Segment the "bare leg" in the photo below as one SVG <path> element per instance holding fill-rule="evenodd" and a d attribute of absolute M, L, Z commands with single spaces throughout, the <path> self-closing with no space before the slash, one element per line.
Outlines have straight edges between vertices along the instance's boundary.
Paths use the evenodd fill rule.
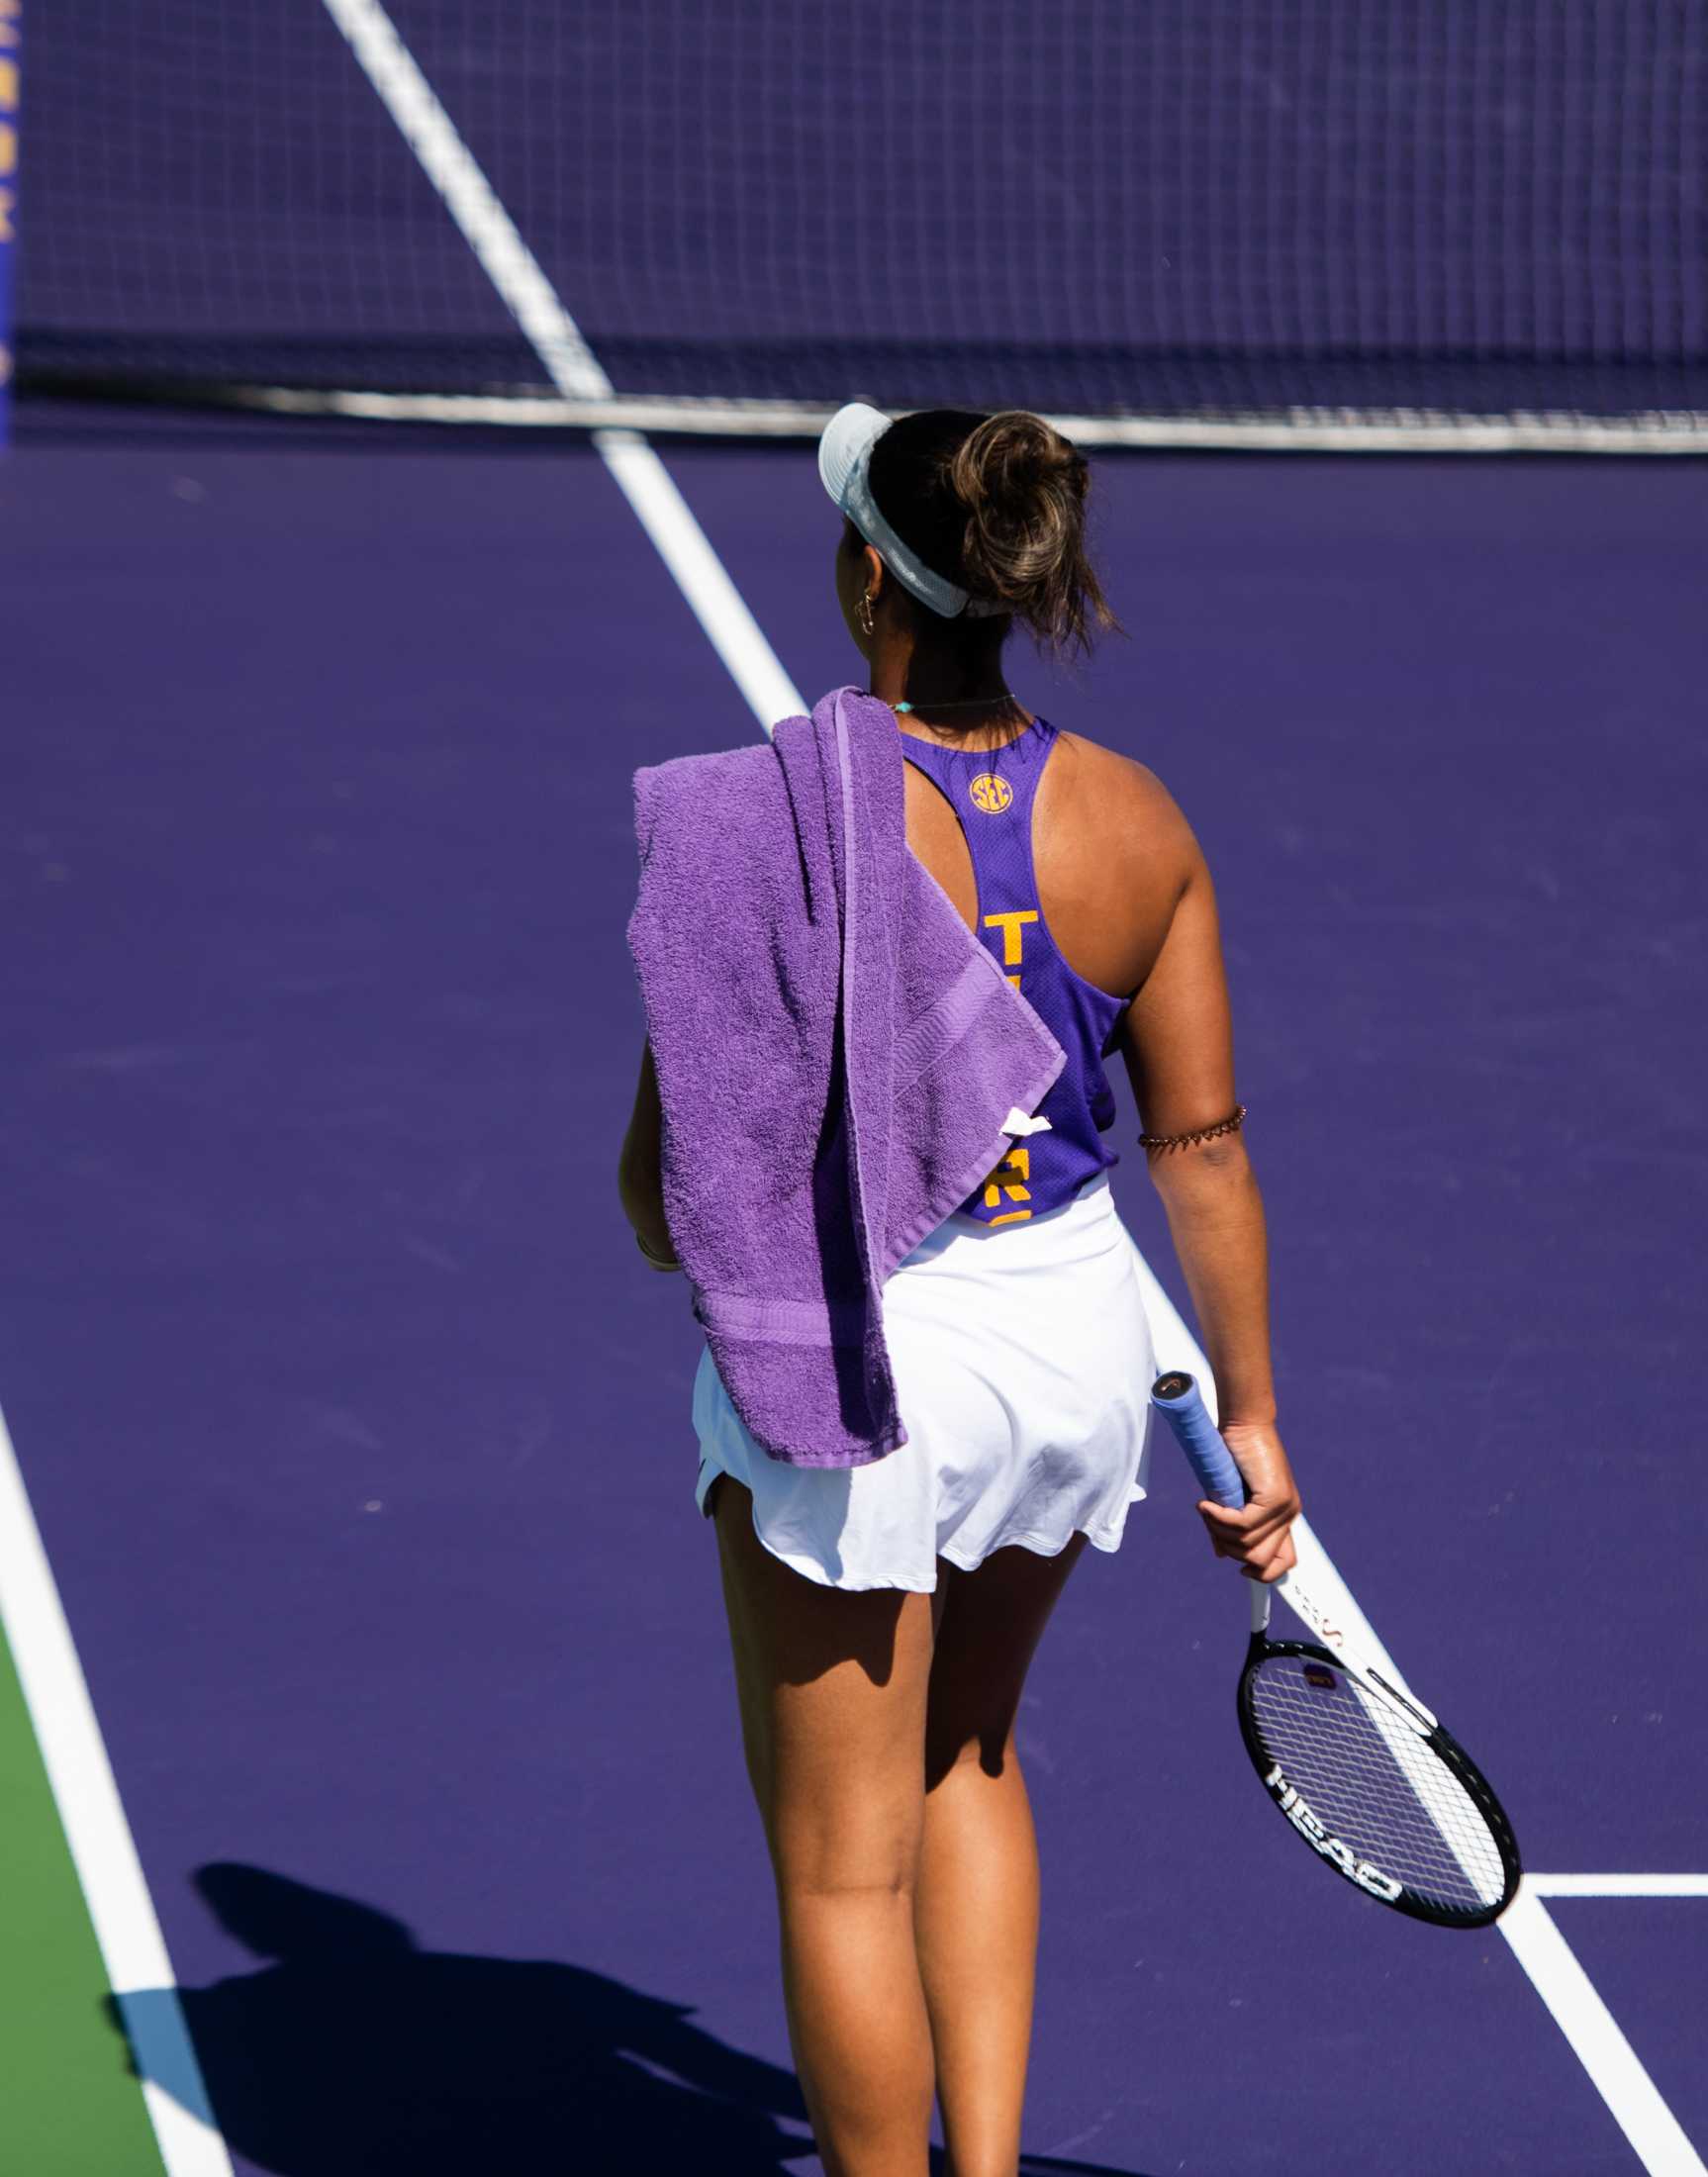
<path fill-rule="evenodd" d="M 1056 1559 L 1015 1546 L 995 1553 L 972 1573 L 938 1562 L 946 1590 L 929 1685 L 925 1813 L 914 1917 L 918 1955 L 933 2035 L 938 2089 L 951 2177 L 1016 2177 L 1032 2018 L 1039 1912 L 1039 1868 L 1030 1805 L 1013 1742 L 1013 1727 L 1027 1668 L 1048 1617 L 1087 1539 L 1078 1534 Z"/>
<path fill-rule="evenodd" d="M 713 1500 L 748 1771 L 763 1821 L 777 1887 L 784 1989 L 792 2046 L 821 2159 L 830 2177 L 926 2177 L 934 2076 L 931 2040 L 914 1940 L 914 1895 L 923 1813 L 923 1748 L 934 1597 L 892 1590 L 847 1592 L 815 1584 L 770 1555 L 753 1532 L 750 1491 L 723 1474 Z"/>

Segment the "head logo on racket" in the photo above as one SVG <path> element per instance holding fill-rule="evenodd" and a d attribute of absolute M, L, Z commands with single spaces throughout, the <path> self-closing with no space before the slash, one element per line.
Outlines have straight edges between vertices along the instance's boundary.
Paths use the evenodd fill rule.
<path fill-rule="evenodd" d="M 1332 1834 L 1285 1776 L 1278 1762 L 1263 1778 L 1292 1826 L 1320 1855 L 1329 1860 L 1348 1879 L 1382 1902 L 1392 1903 L 1399 1898 L 1405 1885 L 1384 1874 L 1370 1861 L 1359 1857 L 1342 1840 Z"/>

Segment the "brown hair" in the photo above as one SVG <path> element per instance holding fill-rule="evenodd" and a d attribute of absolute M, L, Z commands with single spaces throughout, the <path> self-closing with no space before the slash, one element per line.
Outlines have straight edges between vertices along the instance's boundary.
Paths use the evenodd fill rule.
<path fill-rule="evenodd" d="M 900 418 L 874 442 L 868 475 L 874 499 L 893 527 L 929 567 L 979 597 L 1000 600 L 1048 650 L 1090 649 L 1095 631 L 1118 627 L 1088 557 L 1085 534 L 1089 468 L 1078 448 L 1041 417 L 1019 409 L 988 414 L 932 409 Z M 967 622 L 969 631 L 989 624 L 978 618 Z"/>

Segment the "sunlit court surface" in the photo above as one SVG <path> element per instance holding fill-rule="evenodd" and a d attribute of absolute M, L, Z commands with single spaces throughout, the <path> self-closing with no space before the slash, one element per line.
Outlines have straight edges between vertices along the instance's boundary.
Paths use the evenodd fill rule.
<path fill-rule="evenodd" d="M 623 928 L 635 899 L 635 768 L 754 738 L 826 689 L 862 681 L 836 608 L 815 424 L 844 398 L 1091 411 L 1117 367 L 995 352 L 908 378 L 874 318 L 863 347 L 763 217 L 758 152 L 712 156 L 695 132 L 772 18 L 773 87 L 816 125 L 834 83 L 828 17 L 741 10 L 733 60 L 672 6 L 640 10 L 655 48 L 713 71 L 678 81 L 707 218 L 677 258 L 633 167 L 640 270 L 602 262 L 547 188 L 554 110 L 530 85 L 613 67 L 636 35 L 543 10 L 164 9 L 164 54 L 199 47 L 201 138 L 121 216 L 98 143 L 167 59 L 103 46 L 109 12 L 79 1 L 24 21 L 16 341 L 19 381 L 0 474 L 0 2162 L 23 2177 L 819 2173 L 779 1993 L 771 1874 L 742 1762 L 715 1543 L 695 1509 L 690 1387 L 703 1343 L 685 1284 L 640 1263 L 616 1194 L 644 1023 Z M 1492 1928 L 1451 1935 L 1378 1910 L 1325 1870 L 1267 1809 L 1235 1733 L 1229 1566 L 1212 1562 L 1185 1463 L 1161 1440 L 1118 1554 L 1087 1552 L 1027 1684 L 1020 1746 L 1044 1866 L 1023 2172 L 1065 2177 L 1693 2177 L 1708 2150 L 1708 1878 L 1696 1430 L 1704 1404 L 1702 1081 L 1708 1078 L 1701 835 L 1708 816 L 1701 265 L 1657 272 L 1626 344 L 1651 356 L 1640 405 L 1587 367 L 1568 391 L 1448 386 L 1444 406 L 1585 420 L 1550 450 L 1220 438 L 1195 402 L 1152 400 L 1128 444 L 1088 435 L 1103 588 L 1125 628 L 1082 668 L 1036 663 L 1017 637 L 1013 684 L 1040 714 L 1150 766 L 1189 816 L 1213 874 L 1267 1219 L 1280 1409 L 1321 1565 L 1497 1782 L 1525 1850 L 1519 1898 Z M 1600 10 L 1543 57 L 1567 85 L 1674 72 L 1651 203 L 1697 152 L 1708 32 L 1692 9 Z M 1325 10 L 1229 10 L 1202 80 L 1352 95 Z M 1208 1373 L 1123 1075 L 1111 1176 L 1153 1280 L 1158 1359 Z M 1097 134 L 1111 10 L 1073 7 L 1055 48 L 1009 27 L 993 81 L 1042 69 L 1082 155 L 1124 155 Z M 498 421 L 504 402 L 763 396 L 777 436 Z M 756 264 L 750 309 L 770 327 L 786 273 L 836 323 L 767 374 L 738 337 L 740 311 L 683 322 Z M 1542 111 L 1496 200 L 1543 207 L 1594 127 L 1563 96 Z M 907 93 L 875 138 L 889 143 L 946 67 L 942 23 L 886 11 L 869 35 Z M 799 233 L 826 249 L 859 217 L 859 129 L 796 148 L 805 188 L 840 194 Z M 218 163 L 265 117 L 289 233 Z M 1333 382 L 1337 414 L 1427 406 L 1425 373 Z M 1189 166 L 1212 125 L 1161 98 L 1135 142 Z M 216 243 L 272 237 L 222 321 Z M 206 397 L 215 377 L 305 391 L 270 414 Z M 294 58 L 297 103 L 254 103 L 262 61 Z M 488 420 L 433 420 L 419 397 L 491 397 Z M 1431 53 L 1393 54 L 1394 81 L 1434 83 Z M 929 291 L 899 256 L 897 324 Z"/>

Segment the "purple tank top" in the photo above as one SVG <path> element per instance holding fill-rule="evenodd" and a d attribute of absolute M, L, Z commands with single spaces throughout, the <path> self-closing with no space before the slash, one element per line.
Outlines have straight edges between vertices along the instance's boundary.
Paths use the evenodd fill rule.
<path fill-rule="evenodd" d="M 1041 915 L 1032 855 L 1032 814 L 1036 789 L 1059 731 L 1040 716 L 1018 737 L 996 749 L 966 750 L 901 733 L 903 756 L 930 777 L 947 799 L 967 838 L 977 893 L 977 933 L 1067 1053 L 1064 1069 L 1036 1109 L 1050 1127 L 1019 1140 L 959 1207 L 989 1225 L 1023 1221 L 1068 1202 L 1089 1180 L 1120 1160 L 1100 1136 L 1113 1124 L 1117 1106 L 1102 1062 L 1115 1045 L 1116 1025 L 1129 1000 L 1085 982 L 1062 957 Z"/>

